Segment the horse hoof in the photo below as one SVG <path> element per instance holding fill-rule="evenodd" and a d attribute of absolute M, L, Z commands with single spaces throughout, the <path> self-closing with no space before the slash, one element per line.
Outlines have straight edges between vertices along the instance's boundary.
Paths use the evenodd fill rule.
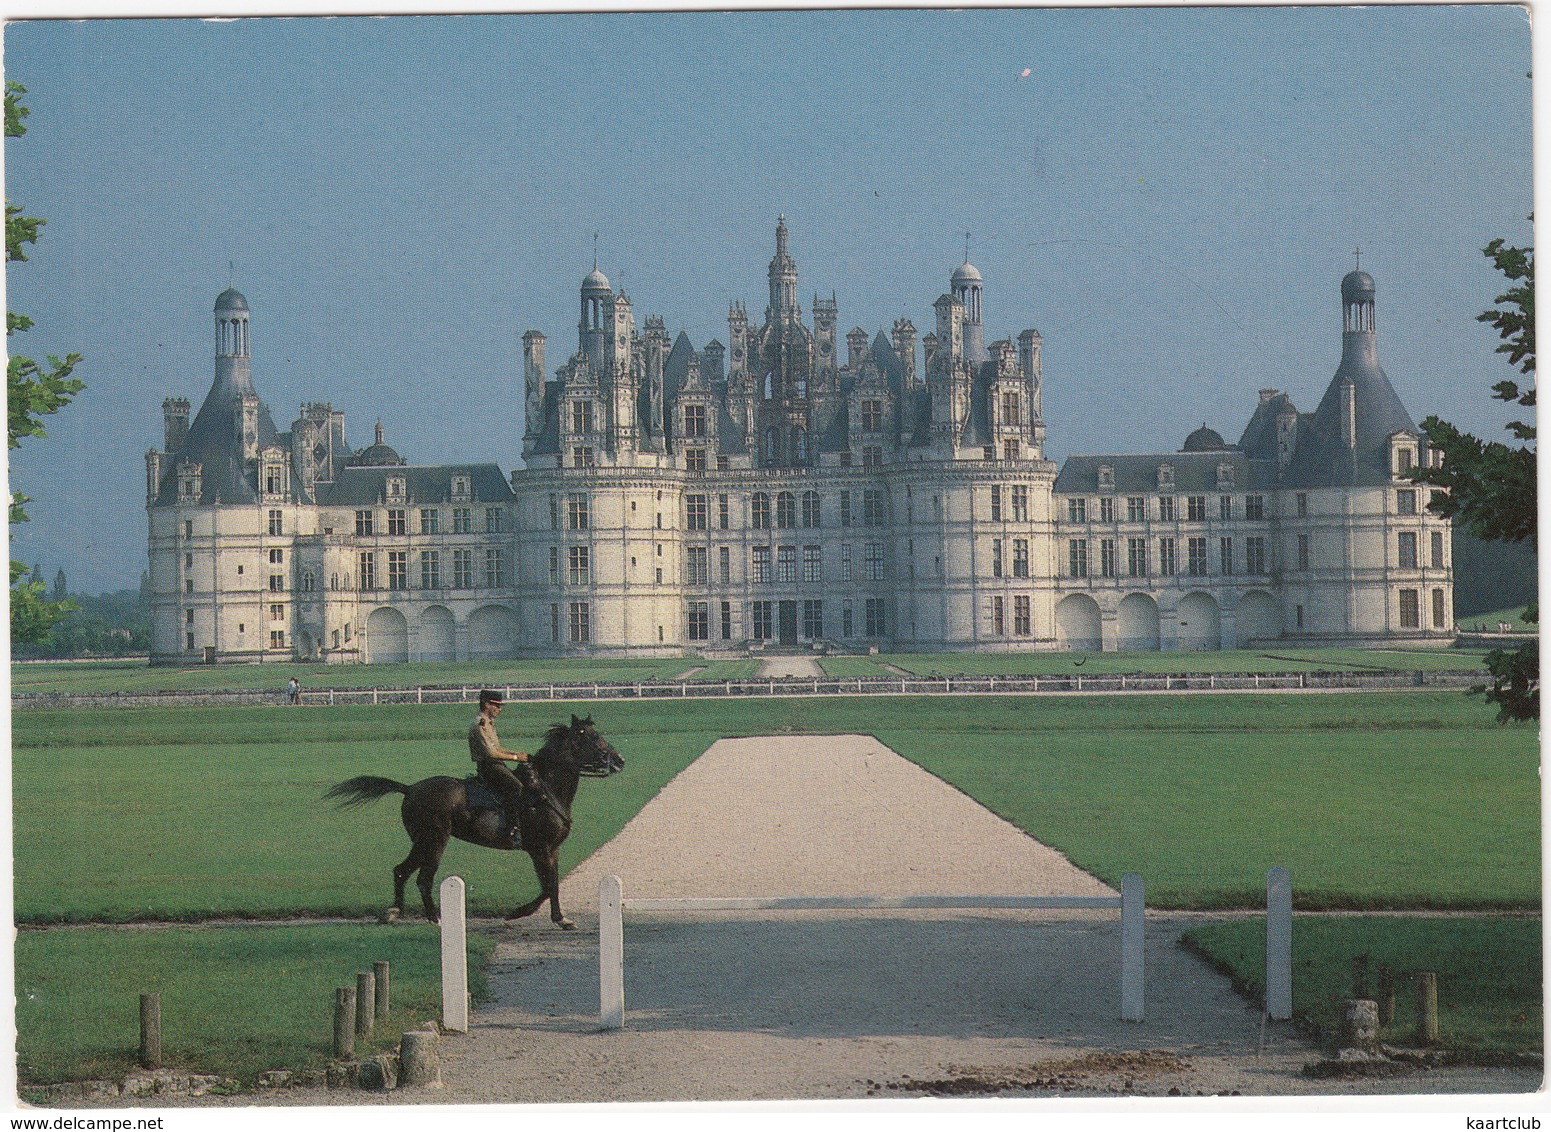
<path fill-rule="evenodd" d="M 576 924 L 568 918 L 564 918 L 555 922 L 561 930 L 568 931 L 575 930 Z"/>

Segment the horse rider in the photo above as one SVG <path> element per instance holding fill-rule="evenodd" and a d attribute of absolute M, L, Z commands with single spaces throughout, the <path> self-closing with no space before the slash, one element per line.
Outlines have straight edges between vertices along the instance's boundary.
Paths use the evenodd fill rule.
<path fill-rule="evenodd" d="M 542 791 L 529 761 L 528 753 L 509 751 L 502 747 L 495 729 L 495 721 L 504 706 L 503 697 L 496 691 L 482 690 L 479 697 L 479 713 L 468 732 L 469 749 L 480 780 L 501 799 L 508 825 L 507 835 L 514 841 L 519 838 L 521 806 L 525 790 Z"/>

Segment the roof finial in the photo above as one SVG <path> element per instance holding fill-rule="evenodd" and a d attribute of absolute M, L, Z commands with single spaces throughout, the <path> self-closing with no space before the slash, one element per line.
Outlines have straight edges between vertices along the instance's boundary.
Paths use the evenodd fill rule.
<path fill-rule="evenodd" d="M 969 256 L 971 233 L 966 230 L 965 237 L 965 247 L 964 262 L 969 263 Z"/>
<path fill-rule="evenodd" d="M 598 233 L 595 231 L 593 239 L 594 244 L 593 253 L 593 270 L 597 271 L 597 255 Z"/>
<path fill-rule="evenodd" d="M 1361 271 L 1361 251 L 1360 246 L 1354 249 L 1354 254 L 1356 258 L 1356 270 Z"/>
<path fill-rule="evenodd" d="M 229 289 L 234 288 L 234 261 L 229 260 Z"/>

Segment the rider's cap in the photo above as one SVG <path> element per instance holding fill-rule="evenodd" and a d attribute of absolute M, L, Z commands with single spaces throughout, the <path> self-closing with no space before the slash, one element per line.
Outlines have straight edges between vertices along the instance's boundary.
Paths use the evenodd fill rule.
<path fill-rule="evenodd" d="M 501 693 L 493 690 L 481 690 L 479 698 L 480 705 L 491 704 L 503 704 L 504 701 Z"/>

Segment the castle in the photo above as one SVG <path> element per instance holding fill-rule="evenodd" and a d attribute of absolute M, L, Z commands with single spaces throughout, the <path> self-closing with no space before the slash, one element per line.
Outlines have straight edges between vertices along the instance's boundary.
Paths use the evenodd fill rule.
<path fill-rule="evenodd" d="M 1060 467 L 1045 457 L 1040 334 L 1032 329 L 986 344 L 980 272 L 967 262 L 954 271 L 918 349 L 914 324 L 901 318 L 886 336 L 853 329 L 839 342 L 837 301 L 816 298 L 805 321 L 784 219 L 778 223 L 762 324 L 738 302 L 728 311 L 727 338 L 699 349 L 649 316 L 638 328 L 630 299 L 594 267 L 581 284 L 577 350 L 550 375 L 543 333 L 523 335 L 523 468 L 506 475 L 495 465 L 411 465 L 378 434 L 358 453 L 346 443 L 343 415 L 326 403 L 306 403 L 287 432 L 278 431 L 251 378 L 248 301 L 230 288 L 215 301 L 215 380 L 192 422 L 187 399 L 164 400 L 165 446 L 146 455 L 154 663 L 318 660 L 332 662 L 474 661 L 521 655 L 681 655 L 779 647 L 937 651 L 1220 649 L 1266 644 L 1443 641 L 1453 638 L 1451 530 L 1405 473 L 1435 459 L 1377 361 L 1374 279 L 1358 270 L 1341 280 L 1342 359 L 1315 411 L 1298 412 L 1287 393 L 1264 389 L 1237 444 L 1202 426 L 1173 454 L 1072 456 Z"/>

